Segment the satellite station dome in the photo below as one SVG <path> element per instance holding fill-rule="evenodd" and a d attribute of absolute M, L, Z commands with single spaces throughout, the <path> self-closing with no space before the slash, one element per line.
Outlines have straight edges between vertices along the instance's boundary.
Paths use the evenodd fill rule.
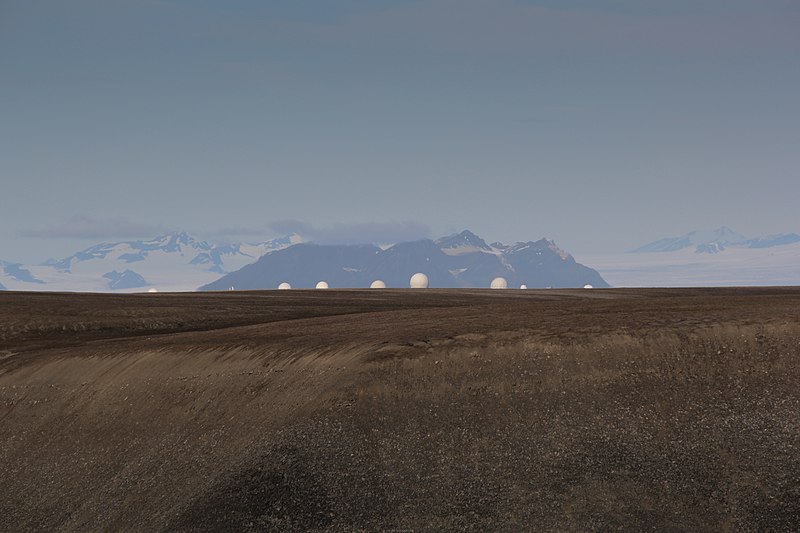
<path fill-rule="evenodd" d="M 315 289 L 328 289 L 329 287 L 328 283 L 324 281 L 319 281 L 316 285 Z"/>
<path fill-rule="evenodd" d="M 278 289 L 281 290 L 286 290 L 291 289 L 291 285 L 287 282 L 283 282 L 279 284 Z"/>
<path fill-rule="evenodd" d="M 156 293 L 158 292 L 157 289 L 153 288 L 149 288 L 151 289 L 148 289 L 148 293 Z"/>
<path fill-rule="evenodd" d="M 528 286 L 524 284 L 522 284 L 521 286 L 520 284 L 520 289 L 528 289 Z"/>
<path fill-rule="evenodd" d="M 587 284 L 582 288 L 587 289 L 591 289 L 594 287 L 590 284 Z"/>
<path fill-rule="evenodd" d="M 410 279 L 410 288 L 428 288 L 429 284 L 429 280 L 427 276 L 423 273 L 415 273 Z"/>
<path fill-rule="evenodd" d="M 491 289 L 506 289 L 508 288 L 508 284 L 506 279 L 502 277 L 497 277 L 492 280 L 490 286 Z"/>
<path fill-rule="evenodd" d="M 386 288 L 386 285 L 384 281 L 380 280 L 376 280 L 371 283 L 370 288 L 375 289 L 382 289 Z"/>

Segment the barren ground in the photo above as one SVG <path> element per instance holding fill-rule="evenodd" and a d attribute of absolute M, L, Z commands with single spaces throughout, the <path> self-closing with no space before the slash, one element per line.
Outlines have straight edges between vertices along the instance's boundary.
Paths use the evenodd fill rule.
<path fill-rule="evenodd" d="M 800 517 L 800 288 L 762 289 L 548 290 L 348 290 L 125 295 L 0 293 L 0 531 L 83 531 L 443 531 L 795 531 Z"/>

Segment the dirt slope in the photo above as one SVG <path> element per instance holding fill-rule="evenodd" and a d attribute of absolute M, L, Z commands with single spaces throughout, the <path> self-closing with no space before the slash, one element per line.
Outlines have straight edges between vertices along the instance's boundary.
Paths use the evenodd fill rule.
<path fill-rule="evenodd" d="M 793 530 L 800 506 L 800 289 L 680 289 L 672 290 L 460 291 L 300 291 L 150 295 L 0 294 L 0 530 L 130 531 L 333 530 L 538 530 L 549 531 L 604 530 Z"/>

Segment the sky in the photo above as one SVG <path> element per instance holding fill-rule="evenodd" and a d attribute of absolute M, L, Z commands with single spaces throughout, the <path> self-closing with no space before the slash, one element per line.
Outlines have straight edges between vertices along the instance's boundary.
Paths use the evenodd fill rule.
<path fill-rule="evenodd" d="M 27 262 L 62 257 L 97 242 L 150 237 L 179 228 L 211 240 L 256 241 L 300 228 L 324 241 L 403 240 L 439 236 L 468 228 L 491 242 L 551 238 L 571 253 L 622 251 L 659 238 L 724 225 L 748 236 L 800 231 L 800 2 L 793 0 L 39 0 L 0 0 L 0 260 Z"/>

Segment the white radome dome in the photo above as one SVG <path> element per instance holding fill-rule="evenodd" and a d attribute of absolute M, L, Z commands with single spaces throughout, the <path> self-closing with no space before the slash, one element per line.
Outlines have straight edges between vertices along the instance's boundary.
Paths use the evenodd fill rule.
<path fill-rule="evenodd" d="M 281 290 L 286 290 L 291 289 L 291 285 L 287 282 L 283 282 L 279 284 L 278 289 Z"/>
<path fill-rule="evenodd" d="M 384 281 L 380 280 L 375 280 L 370 284 L 370 288 L 375 289 L 385 289 L 386 285 Z"/>
<path fill-rule="evenodd" d="M 491 289 L 506 289 L 508 288 L 508 284 L 506 279 L 502 277 L 497 277 L 492 280 L 490 286 Z"/>
<path fill-rule="evenodd" d="M 429 284 L 429 280 L 427 276 L 423 273 L 415 273 L 410 279 L 410 288 L 428 288 Z"/>
<path fill-rule="evenodd" d="M 520 284 L 520 289 L 528 289 L 528 286 L 524 284 L 522 284 L 521 286 Z"/>
<path fill-rule="evenodd" d="M 153 288 L 151 288 L 146 292 L 151 293 L 156 293 L 158 292 L 157 289 Z"/>
<path fill-rule="evenodd" d="M 582 288 L 587 289 L 591 289 L 594 287 L 590 284 L 587 284 Z"/>
<path fill-rule="evenodd" d="M 315 288 L 318 289 L 328 289 L 329 287 L 328 283 L 324 281 L 320 281 L 316 284 Z"/>

